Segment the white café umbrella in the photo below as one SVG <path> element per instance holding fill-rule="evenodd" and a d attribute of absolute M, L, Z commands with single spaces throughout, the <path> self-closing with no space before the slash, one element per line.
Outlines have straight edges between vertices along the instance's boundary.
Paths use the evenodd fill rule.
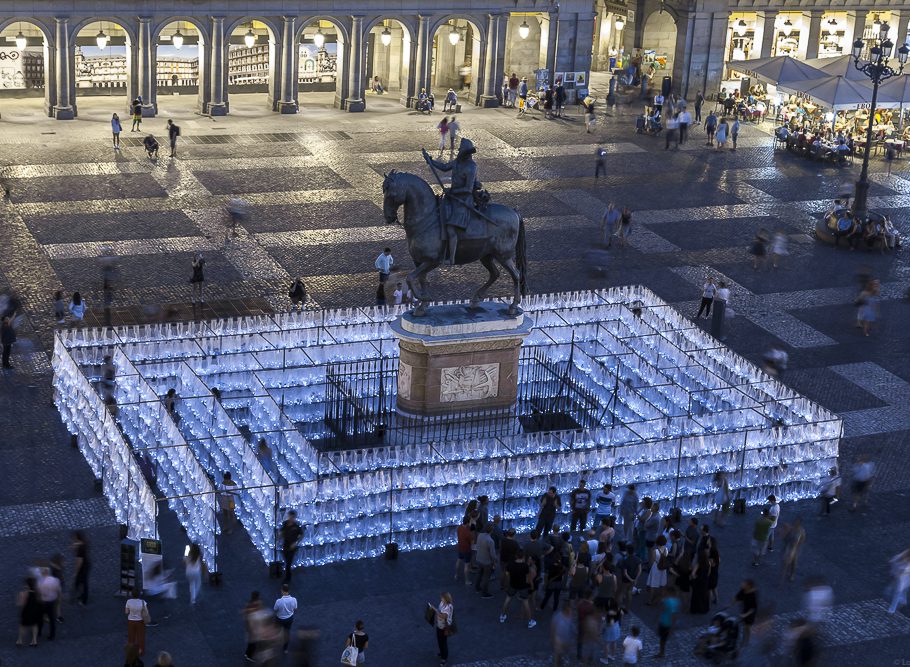
<path fill-rule="evenodd" d="M 807 59 L 805 63 L 821 71 L 826 75 L 837 76 L 841 76 L 846 79 L 854 81 L 869 81 L 868 77 L 861 71 L 855 67 L 852 55 L 843 55 L 834 57 Z"/>
<path fill-rule="evenodd" d="M 860 82 L 852 81 L 840 76 L 830 76 L 822 78 L 792 83 L 781 87 L 789 92 L 796 93 L 798 97 L 808 100 L 817 105 L 835 111 L 858 109 L 871 104 L 873 91 L 871 86 Z M 878 108 L 896 108 L 900 106 L 900 101 L 892 95 L 880 89 L 877 102 Z"/>
<path fill-rule="evenodd" d="M 754 59 L 743 61 L 732 61 L 727 64 L 730 68 L 741 73 L 769 84 L 780 86 L 790 83 L 815 79 L 824 76 L 821 71 L 803 62 L 787 56 L 774 56 L 774 57 Z"/>
<path fill-rule="evenodd" d="M 902 74 L 890 79 L 881 84 L 879 93 L 880 97 L 883 92 L 899 100 L 900 105 L 899 124 L 900 129 L 903 125 L 903 107 L 910 104 L 910 75 Z"/>

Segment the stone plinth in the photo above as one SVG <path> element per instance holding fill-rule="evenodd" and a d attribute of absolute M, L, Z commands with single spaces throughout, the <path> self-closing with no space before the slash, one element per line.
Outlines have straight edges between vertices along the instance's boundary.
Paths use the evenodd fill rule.
<path fill-rule="evenodd" d="M 436 306 L 429 309 L 424 317 L 416 317 L 407 312 L 392 323 L 391 328 L 399 341 L 400 353 L 398 380 L 397 409 L 402 413 L 420 415 L 439 415 L 481 409 L 494 409 L 512 406 L 517 398 L 519 353 L 524 338 L 530 333 L 533 323 L 523 314 L 509 316 L 507 304 L 484 303 L 473 309 L 464 305 Z"/>

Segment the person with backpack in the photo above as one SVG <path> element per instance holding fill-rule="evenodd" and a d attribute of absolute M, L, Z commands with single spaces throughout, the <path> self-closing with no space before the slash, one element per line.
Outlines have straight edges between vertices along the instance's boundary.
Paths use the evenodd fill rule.
<path fill-rule="evenodd" d="M 661 534 L 657 539 L 653 548 L 650 549 L 649 558 L 650 567 L 647 581 L 647 585 L 649 589 L 649 596 L 648 605 L 653 605 L 657 600 L 661 594 L 663 589 L 667 584 L 667 572 L 670 566 L 670 563 L 667 546 L 667 538 Z"/>
<path fill-rule="evenodd" d="M 172 121 L 174 120 L 168 119 L 166 128 L 168 135 L 171 152 L 170 153 L 170 157 L 176 157 L 176 150 L 177 140 L 181 133 L 180 127 Z"/>
<path fill-rule="evenodd" d="M 132 123 L 131 132 L 141 132 L 142 108 L 142 103 L 141 98 L 135 98 L 131 104 L 132 118 Z"/>

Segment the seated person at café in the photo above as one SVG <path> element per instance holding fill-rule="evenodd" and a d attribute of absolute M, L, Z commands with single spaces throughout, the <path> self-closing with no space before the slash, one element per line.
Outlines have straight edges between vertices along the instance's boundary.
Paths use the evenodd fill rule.
<path fill-rule="evenodd" d="M 786 124 L 785 124 L 775 129 L 775 136 L 780 140 L 786 142 L 790 136 L 790 132 Z"/>

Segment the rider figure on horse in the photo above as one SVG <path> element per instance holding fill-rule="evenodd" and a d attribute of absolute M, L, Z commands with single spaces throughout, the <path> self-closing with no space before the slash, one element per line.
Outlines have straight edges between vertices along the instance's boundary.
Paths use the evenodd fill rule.
<path fill-rule="evenodd" d="M 423 154 L 427 163 L 441 171 L 452 171 L 451 186 L 445 193 L 446 198 L 452 200 L 444 219 L 444 230 L 446 234 L 447 250 L 446 263 L 454 266 L 457 247 L 459 229 L 463 230 L 467 228 L 472 213 L 475 209 L 475 191 L 480 189 L 481 185 L 477 178 L 477 165 L 472 156 L 477 151 L 472 141 L 462 137 L 457 155 L 453 160 L 446 162 L 435 161 L 424 149 Z"/>

